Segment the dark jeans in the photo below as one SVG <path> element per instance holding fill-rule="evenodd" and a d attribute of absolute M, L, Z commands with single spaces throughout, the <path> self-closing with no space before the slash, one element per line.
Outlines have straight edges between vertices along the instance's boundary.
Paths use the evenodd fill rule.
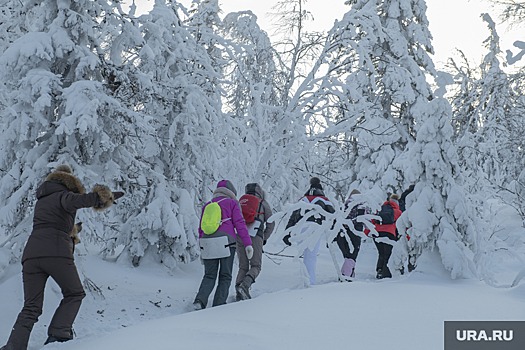
<path fill-rule="evenodd" d="M 15 322 L 7 344 L 7 349 L 18 350 L 26 350 L 32 329 L 42 312 L 45 285 L 49 277 L 53 278 L 61 289 L 63 298 L 52 319 L 48 328 L 48 335 L 64 339 L 72 339 L 72 325 L 78 313 L 82 299 L 86 296 L 73 260 L 60 257 L 46 257 L 26 260 L 23 264 L 24 305 Z"/>
<path fill-rule="evenodd" d="M 347 237 L 345 237 L 342 230 L 336 237 L 336 241 L 345 259 L 351 259 L 356 260 L 360 249 L 361 241 L 361 237 L 355 234 L 350 230 L 346 230 Z M 348 242 L 348 237 L 351 243 L 353 247 L 353 251 L 351 251 Z"/>
<path fill-rule="evenodd" d="M 204 269 L 204 275 L 199 290 L 195 299 L 195 302 L 200 302 L 205 308 L 207 305 L 208 299 L 215 286 L 215 283 L 218 276 L 218 284 L 215 293 L 212 306 L 216 306 L 226 304 L 232 279 L 232 275 L 235 252 L 235 248 L 231 246 L 230 250 L 231 254 L 227 257 L 218 259 L 203 259 Z"/>
<path fill-rule="evenodd" d="M 391 244 L 380 242 L 374 241 L 374 242 L 378 251 L 378 258 L 376 266 L 376 271 L 381 273 L 383 277 L 392 277 L 391 273 L 388 267 L 388 263 L 391 255 L 393 247 Z M 378 232 L 379 237 L 386 237 L 395 242 L 395 236 L 390 233 L 382 232 Z"/>

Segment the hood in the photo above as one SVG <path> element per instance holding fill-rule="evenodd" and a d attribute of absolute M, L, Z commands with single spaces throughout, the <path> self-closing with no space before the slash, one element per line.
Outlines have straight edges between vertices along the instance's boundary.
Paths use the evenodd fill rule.
<path fill-rule="evenodd" d="M 257 183 L 250 183 L 245 186 L 245 193 L 255 195 L 262 199 L 266 198 L 265 197 L 265 194 L 263 190 L 259 184 Z"/>
<path fill-rule="evenodd" d="M 213 198 L 224 197 L 230 198 L 236 200 L 236 196 L 234 192 L 225 187 L 218 187 L 213 193 Z"/>
<path fill-rule="evenodd" d="M 382 204 L 384 205 L 387 204 L 394 208 L 395 209 L 400 210 L 399 203 L 398 205 L 397 200 L 388 200 L 390 201 L 386 201 Z"/>
<path fill-rule="evenodd" d="M 71 191 L 75 193 L 83 194 L 85 193 L 85 189 L 81 182 L 78 178 L 71 174 L 66 172 L 60 171 L 55 171 L 50 174 L 46 177 L 45 181 L 37 190 L 37 200 L 52 193 L 67 190 Z"/>

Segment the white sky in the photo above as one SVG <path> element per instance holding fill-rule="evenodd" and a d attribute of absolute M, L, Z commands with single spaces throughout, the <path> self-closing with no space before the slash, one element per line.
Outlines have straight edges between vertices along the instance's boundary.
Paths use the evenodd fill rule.
<path fill-rule="evenodd" d="M 487 0 L 427 0 L 428 11 L 427 15 L 429 19 L 435 53 L 435 62 L 438 67 L 449 57 L 454 56 L 454 48 L 460 48 L 469 58 L 478 62 L 485 53 L 482 42 L 488 37 L 489 33 L 487 26 L 481 19 L 480 15 L 484 12 L 489 12 L 495 22 L 499 23 L 497 12 L 491 10 Z M 313 13 L 315 19 L 312 25 L 312 29 L 328 30 L 336 19 L 340 19 L 349 7 L 344 5 L 345 0 L 309 0 L 306 4 L 308 10 Z M 268 14 L 277 0 L 220 0 L 221 7 L 225 14 L 231 12 L 246 10 L 252 10 L 258 17 L 260 26 L 271 35 L 273 31 Z M 500 25 L 497 30 L 502 40 L 502 50 L 512 49 L 512 43 L 516 40 L 525 40 L 525 35 L 517 36 L 516 31 L 508 33 L 504 26 Z M 144 8 L 150 8 L 153 0 L 135 0 L 138 5 Z M 189 6 L 193 0 L 178 0 L 183 4 Z"/>

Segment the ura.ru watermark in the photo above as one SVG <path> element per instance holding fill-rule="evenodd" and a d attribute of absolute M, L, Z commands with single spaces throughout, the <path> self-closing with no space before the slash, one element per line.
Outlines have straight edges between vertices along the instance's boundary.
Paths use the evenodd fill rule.
<path fill-rule="evenodd" d="M 525 350 L 525 321 L 445 321 L 444 330 L 444 350 Z"/>
<path fill-rule="evenodd" d="M 456 330 L 456 339 L 459 341 L 513 341 L 513 334 L 514 334 L 513 330 L 494 330 L 490 331 L 480 330 Z"/>

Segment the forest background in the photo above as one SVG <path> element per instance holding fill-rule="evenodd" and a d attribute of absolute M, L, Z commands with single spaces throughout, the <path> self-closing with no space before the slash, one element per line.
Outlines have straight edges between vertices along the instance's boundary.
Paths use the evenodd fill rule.
<path fill-rule="evenodd" d="M 99 247 L 102 259 L 128 263 L 138 267 L 145 258 L 171 268 L 199 258 L 196 231 L 201 206 L 209 199 L 217 181 L 227 177 L 242 191 L 247 182 L 260 182 L 275 212 L 286 213 L 287 206 L 301 198 L 311 176 L 320 177 L 330 198 L 341 206 L 351 189 L 358 188 L 372 208 L 377 208 L 388 192 L 401 192 L 413 183 L 416 187 L 399 224 L 401 235 L 410 232 L 412 249 L 421 253 L 430 250 L 438 252 L 443 265 L 453 278 L 474 278 L 499 287 L 502 266 L 519 276 L 525 250 L 523 232 L 502 231 L 494 219 L 502 208 L 511 208 L 525 221 L 524 68 L 525 42 L 517 40 L 512 51 L 501 52 L 497 21 L 488 14 L 482 16 L 490 33 L 484 42 L 484 57 L 479 64 L 458 52 L 438 71 L 431 57 L 433 50 L 425 0 L 346 0 L 347 12 L 326 32 L 305 30 L 311 15 L 305 0 L 283 0 L 275 6 L 283 36 L 273 42 L 250 11 L 222 14 L 218 0 L 195 0 L 189 8 L 175 1 L 157 0 L 144 15 L 118 1 L 40 1 L 0 0 L 0 38 L 0 275 L 18 261 L 31 228 L 36 188 L 55 165 L 68 162 L 88 189 L 100 182 L 127 193 L 113 209 L 103 214 L 80 212 L 77 219 L 86 223 L 83 238 Z M 502 6 L 495 19 L 518 26 L 525 17 L 525 1 L 493 0 Z M 334 218 L 343 218 L 344 212 L 338 211 Z"/>

